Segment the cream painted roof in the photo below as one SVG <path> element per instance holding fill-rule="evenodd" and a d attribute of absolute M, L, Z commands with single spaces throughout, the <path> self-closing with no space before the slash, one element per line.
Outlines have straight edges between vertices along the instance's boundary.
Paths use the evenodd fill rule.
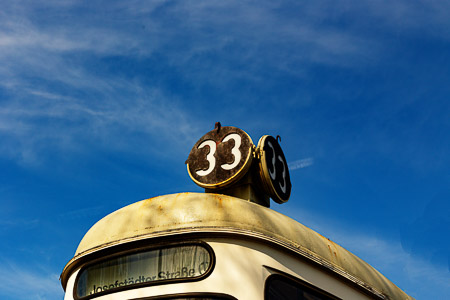
<path fill-rule="evenodd" d="M 104 248 L 132 241 L 168 235 L 173 235 L 188 232 L 222 232 L 250 235 L 285 247 L 352 281 L 362 287 L 386 299 L 412 299 L 372 267 L 348 251 L 305 226 L 286 216 L 267 208 L 241 199 L 223 195 L 198 193 L 180 193 L 147 199 L 124 207 L 114 212 L 97 222 L 86 234 L 79 245 L 74 258 L 66 266 L 62 275 L 62 282 L 64 287 L 68 276 L 67 272 L 71 264 L 80 258 L 91 253 Z"/>

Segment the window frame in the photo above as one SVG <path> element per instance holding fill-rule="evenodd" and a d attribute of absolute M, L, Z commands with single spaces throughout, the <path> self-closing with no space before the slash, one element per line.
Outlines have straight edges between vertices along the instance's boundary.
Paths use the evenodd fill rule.
<path fill-rule="evenodd" d="M 73 298 L 76 300 L 87 300 L 113 293 L 116 293 L 128 290 L 136 289 L 144 287 L 183 282 L 191 282 L 203 280 L 211 274 L 215 266 L 216 260 L 215 253 L 210 245 L 203 241 L 188 241 L 186 242 L 181 242 L 159 243 L 155 245 L 148 245 L 135 248 L 128 250 L 124 249 L 95 259 L 81 266 L 75 280 L 73 288 Z M 206 272 L 196 277 L 178 278 L 174 278 L 158 280 L 123 286 L 89 295 L 81 297 L 78 296 L 77 292 L 79 280 L 83 271 L 92 266 L 106 261 L 124 256 L 136 254 L 144 252 L 172 248 L 183 247 L 186 246 L 199 246 L 203 248 L 208 252 L 210 259 L 210 263 Z"/>

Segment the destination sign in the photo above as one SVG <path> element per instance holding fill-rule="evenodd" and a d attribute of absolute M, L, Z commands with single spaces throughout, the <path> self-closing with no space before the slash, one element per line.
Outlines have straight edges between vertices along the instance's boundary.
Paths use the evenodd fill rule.
<path fill-rule="evenodd" d="M 76 286 L 77 296 L 80 298 L 100 295 L 137 286 L 151 285 L 152 283 L 160 281 L 174 281 L 194 279 L 203 275 L 211 269 L 211 254 L 206 248 L 200 245 L 186 245 L 160 249 L 155 249 L 126 255 L 109 259 L 105 261 L 91 265 L 82 270 L 76 281 Z"/>

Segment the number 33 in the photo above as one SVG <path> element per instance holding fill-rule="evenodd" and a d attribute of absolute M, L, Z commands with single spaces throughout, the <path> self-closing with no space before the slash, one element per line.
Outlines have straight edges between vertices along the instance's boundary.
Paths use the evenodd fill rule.
<path fill-rule="evenodd" d="M 235 133 L 233 133 L 224 137 L 221 142 L 226 142 L 230 140 L 234 140 L 235 144 L 230 153 L 234 156 L 234 161 L 229 164 L 221 164 L 221 168 L 225 170 L 230 170 L 236 167 L 239 163 L 241 159 L 241 153 L 239 150 L 241 143 L 241 136 Z M 216 144 L 213 140 L 204 140 L 198 147 L 198 149 L 208 146 L 210 150 L 206 157 L 209 164 L 209 166 L 206 170 L 202 170 L 196 171 L 197 175 L 201 176 L 205 176 L 211 173 L 214 169 L 216 165 L 216 159 L 214 155 L 217 149 Z"/>

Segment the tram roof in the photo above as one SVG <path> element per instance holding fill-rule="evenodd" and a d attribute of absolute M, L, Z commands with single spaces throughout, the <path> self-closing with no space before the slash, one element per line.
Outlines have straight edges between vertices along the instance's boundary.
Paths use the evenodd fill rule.
<path fill-rule="evenodd" d="M 74 256 L 65 267 L 61 276 L 62 283 L 64 287 L 72 270 L 77 261 L 85 259 L 91 254 L 104 249 L 130 242 L 153 238 L 191 233 L 226 234 L 249 236 L 290 250 L 348 280 L 383 299 L 413 299 L 371 266 L 359 258 L 335 243 L 296 221 L 271 209 L 237 198 L 224 195 L 205 193 L 181 193 L 156 197 L 140 201 L 122 208 L 110 214 L 99 221 L 86 233 L 79 245 Z"/>

